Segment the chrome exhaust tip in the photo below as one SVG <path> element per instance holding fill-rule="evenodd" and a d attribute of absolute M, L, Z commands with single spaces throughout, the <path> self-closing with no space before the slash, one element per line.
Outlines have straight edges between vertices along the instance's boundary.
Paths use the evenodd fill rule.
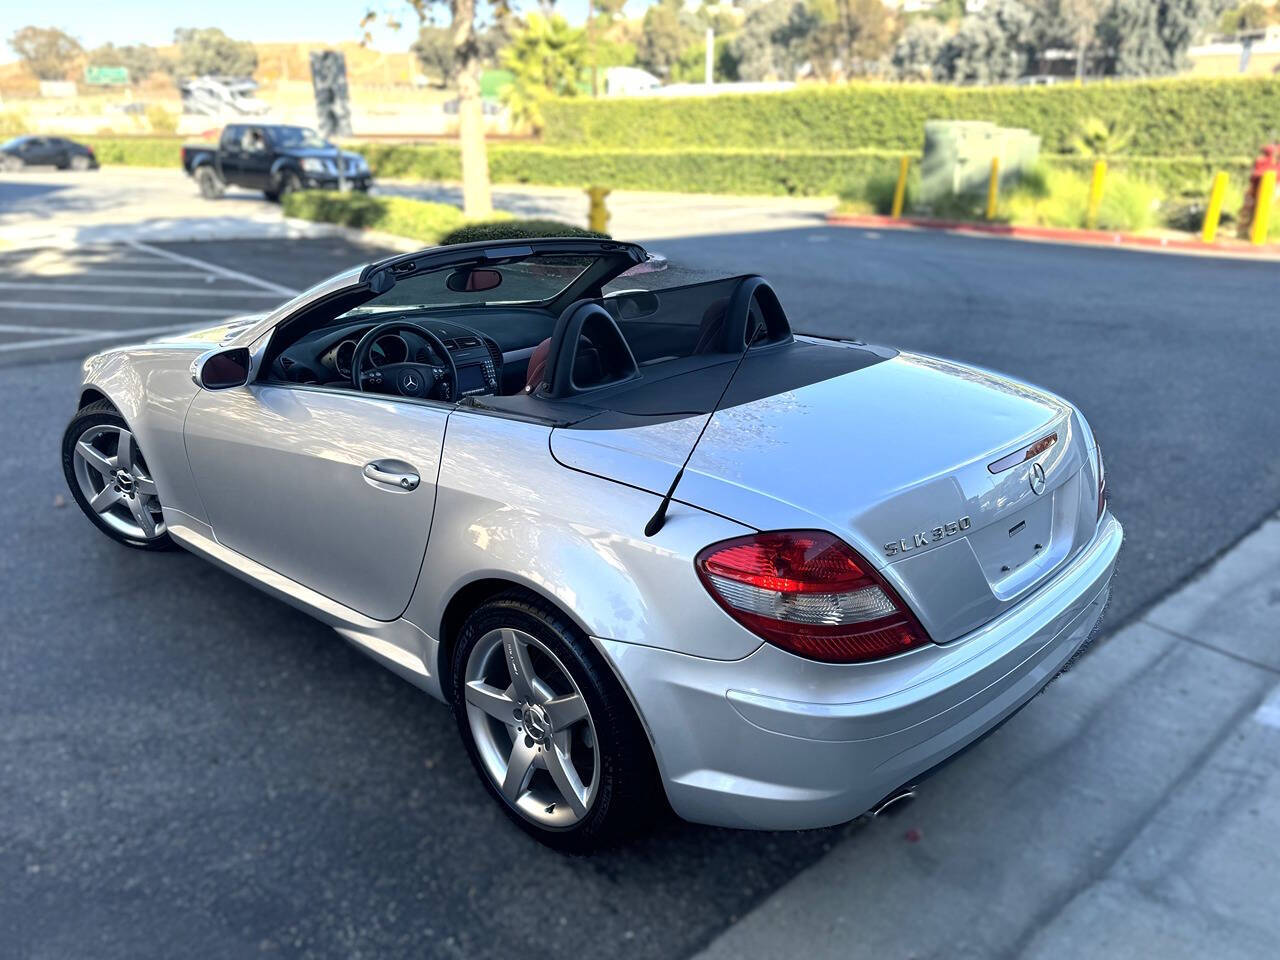
<path fill-rule="evenodd" d="M 896 814 L 907 807 L 916 798 L 916 791 L 914 786 L 904 786 L 889 794 L 870 809 L 869 813 L 874 817 Z"/>

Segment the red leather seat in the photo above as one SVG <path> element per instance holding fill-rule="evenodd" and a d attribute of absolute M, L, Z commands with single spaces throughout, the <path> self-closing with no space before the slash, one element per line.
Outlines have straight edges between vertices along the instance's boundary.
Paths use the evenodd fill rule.
<path fill-rule="evenodd" d="M 537 345 L 529 358 L 526 379 L 526 393 L 531 393 L 542 383 L 549 358 L 552 338 L 548 337 Z"/>

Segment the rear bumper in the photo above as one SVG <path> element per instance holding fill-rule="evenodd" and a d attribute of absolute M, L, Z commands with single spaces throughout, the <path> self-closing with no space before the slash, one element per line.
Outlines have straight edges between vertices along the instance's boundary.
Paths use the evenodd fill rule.
<path fill-rule="evenodd" d="M 1041 690 L 1095 631 L 1110 593 L 1110 582 L 1123 536 L 1121 525 L 1108 512 L 1089 546 L 1049 583 L 1007 613 L 955 642 L 920 649 L 877 663 L 838 665 L 810 662 L 766 644 L 740 661 L 713 661 L 637 645 L 597 640 L 616 667 L 651 735 L 667 794 L 675 811 L 689 820 L 726 826 L 765 829 L 803 829 L 845 822 L 864 812 L 892 790 L 931 769 L 993 729 Z"/>

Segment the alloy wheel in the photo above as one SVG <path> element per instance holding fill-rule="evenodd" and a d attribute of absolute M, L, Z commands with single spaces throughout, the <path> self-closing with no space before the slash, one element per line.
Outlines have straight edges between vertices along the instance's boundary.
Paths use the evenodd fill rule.
<path fill-rule="evenodd" d="M 110 424 L 100 424 L 86 428 L 76 441 L 74 452 L 74 473 L 81 492 L 89 506 L 108 526 L 127 537 L 144 540 L 155 540 L 164 534 L 165 526 L 155 484 L 130 431 Z"/>
<path fill-rule="evenodd" d="M 508 627 L 489 631 L 478 640 L 467 660 L 464 691 L 468 724 L 484 768 L 508 804 L 533 823 L 548 829 L 570 829 L 588 814 L 599 790 L 602 770 L 594 724 L 584 696 L 565 667 L 546 645 L 526 632 Z"/>

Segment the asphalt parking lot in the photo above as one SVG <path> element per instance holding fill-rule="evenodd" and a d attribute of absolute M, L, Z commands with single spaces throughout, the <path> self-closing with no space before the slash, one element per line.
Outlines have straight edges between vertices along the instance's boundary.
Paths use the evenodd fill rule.
<path fill-rule="evenodd" d="M 114 546 L 61 501 L 58 439 L 73 402 L 78 357 L 106 343 L 270 307 L 291 291 L 373 254 L 359 245 L 327 239 L 153 244 L 0 253 L 0 451 L 0 480 L 10 492 L 0 505 L 0 602 L 8 623 L 0 661 L 0 918 L 18 954 L 112 957 L 288 955 L 502 957 L 514 954 L 622 951 L 626 956 L 685 957 L 857 827 L 795 834 L 738 833 L 670 823 L 632 847 L 583 861 L 552 855 L 510 827 L 476 783 L 446 711 L 341 643 L 331 632 L 185 554 L 139 555 Z M 699 269 L 763 272 L 772 277 L 800 329 L 898 344 L 995 367 L 1061 391 L 1084 407 L 1105 447 L 1114 508 L 1129 532 L 1111 615 L 1113 626 L 1131 618 L 1256 525 L 1280 503 L 1280 406 L 1273 402 L 1280 338 L 1274 318 L 1280 280 L 1276 265 L 1030 245 L 1001 240 L 807 228 L 662 241 L 659 248 L 675 263 Z M 964 801 L 926 792 L 920 804 Z"/>

